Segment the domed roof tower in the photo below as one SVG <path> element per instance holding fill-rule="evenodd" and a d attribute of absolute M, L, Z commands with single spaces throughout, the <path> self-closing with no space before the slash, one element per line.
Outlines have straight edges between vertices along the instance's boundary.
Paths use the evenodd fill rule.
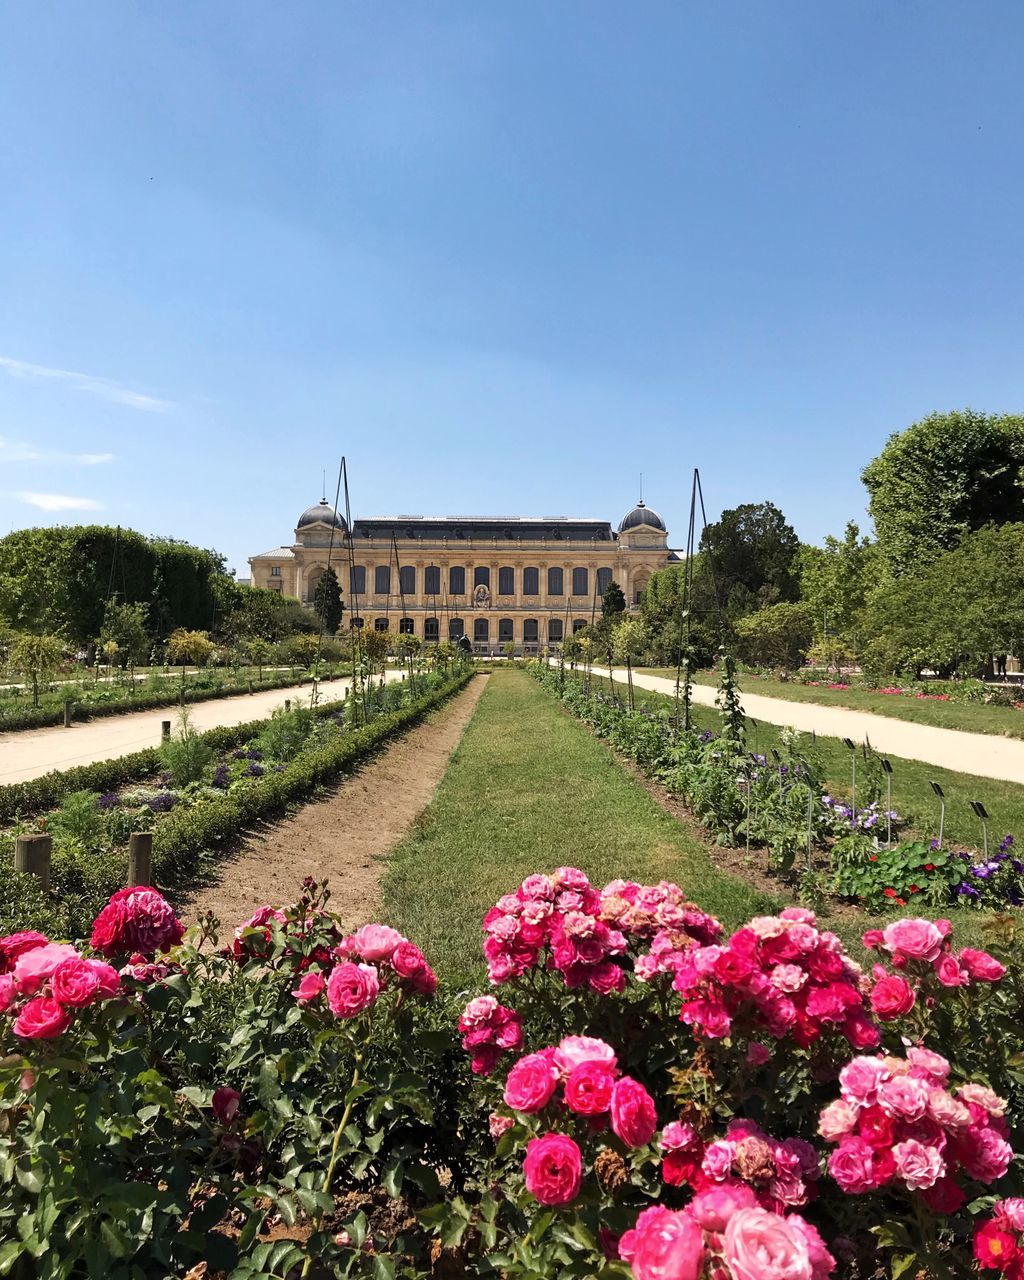
<path fill-rule="evenodd" d="M 322 499 L 319 503 L 306 509 L 298 519 L 296 527 L 297 531 L 317 524 L 332 525 L 343 532 L 347 530 L 347 526 L 343 517 L 332 508 L 326 499 Z"/>
<path fill-rule="evenodd" d="M 665 524 L 661 517 L 652 509 L 647 507 L 641 498 L 637 503 L 621 520 L 618 527 L 618 532 L 621 533 L 644 526 L 652 528 L 662 532 L 667 532 Z"/>

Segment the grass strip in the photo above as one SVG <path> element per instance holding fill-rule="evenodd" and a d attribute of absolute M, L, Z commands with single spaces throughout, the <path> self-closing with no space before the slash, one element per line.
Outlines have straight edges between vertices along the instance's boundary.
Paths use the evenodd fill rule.
<path fill-rule="evenodd" d="M 488 908 L 532 872 L 567 864 L 579 867 L 598 885 L 620 876 L 648 883 L 670 878 L 731 929 L 752 915 L 777 907 L 772 899 L 714 867 L 705 845 L 662 809 L 585 727 L 569 717 L 549 694 L 523 671 L 495 669 L 434 799 L 415 830 L 393 850 L 383 881 L 384 919 L 416 940 L 448 983 L 479 982 L 482 972 L 480 921 Z"/>

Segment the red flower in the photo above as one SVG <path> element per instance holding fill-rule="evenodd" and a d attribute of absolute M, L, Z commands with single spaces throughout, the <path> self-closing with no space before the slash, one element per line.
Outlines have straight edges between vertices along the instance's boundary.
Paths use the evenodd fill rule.
<path fill-rule="evenodd" d="M 884 895 L 891 898 L 896 898 L 896 891 L 892 888 L 888 887 L 884 889 Z"/>
<path fill-rule="evenodd" d="M 878 861 L 878 859 L 877 855 L 870 855 L 869 857 L 869 861 L 873 863 Z"/>
<path fill-rule="evenodd" d="M 930 872 L 935 870 L 934 864 L 929 863 L 925 865 L 924 869 Z"/>
<path fill-rule="evenodd" d="M 1017 1255 L 1017 1246 L 1013 1236 L 1007 1232 L 994 1220 L 989 1220 L 974 1234 L 974 1256 L 982 1269 L 1005 1271 Z"/>

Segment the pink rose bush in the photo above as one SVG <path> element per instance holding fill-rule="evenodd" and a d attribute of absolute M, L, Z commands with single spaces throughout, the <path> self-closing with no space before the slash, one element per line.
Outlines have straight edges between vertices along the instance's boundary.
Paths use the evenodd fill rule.
<path fill-rule="evenodd" d="M 999 1200 L 992 1206 L 991 1216 L 975 1227 L 973 1239 L 973 1255 L 981 1272 L 996 1272 L 1013 1280 L 1024 1280 L 1024 1198 L 1015 1197 Z"/>
<path fill-rule="evenodd" d="M 136 953 L 151 957 L 170 950 L 182 942 L 184 927 L 162 895 L 154 889 L 140 886 L 122 889 L 113 895 L 94 921 L 90 942 L 93 949 L 110 958 Z"/>
<path fill-rule="evenodd" d="M 523 1042 L 522 1022 L 517 1012 L 500 1004 L 494 996 L 482 995 L 469 1001 L 459 1019 L 458 1028 L 462 1036 L 462 1046 L 471 1056 L 471 1069 L 476 1074 L 490 1074 L 503 1053 L 520 1048 Z"/>
<path fill-rule="evenodd" d="M 840 1098 L 822 1112 L 819 1128 L 826 1141 L 836 1145 L 828 1161 L 828 1171 L 846 1194 L 859 1195 L 885 1188 L 920 1194 L 925 1204 L 940 1214 L 954 1212 L 967 1198 L 960 1181 L 965 1179 L 988 1185 L 1004 1176 L 1013 1157 L 1004 1116 L 1006 1103 L 985 1086 L 967 1084 L 949 1091 L 950 1062 L 930 1050 L 910 1048 L 906 1058 L 880 1056 L 855 1058 L 839 1073 Z"/>
<path fill-rule="evenodd" d="M 807 1205 L 817 1196 L 820 1171 L 818 1154 L 811 1142 L 795 1137 L 778 1140 L 767 1135 L 753 1120 L 734 1119 L 727 1126 L 724 1137 L 708 1142 L 702 1141 L 691 1126 L 676 1121 L 666 1126 L 658 1140 L 662 1155 L 662 1175 L 666 1185 L 687 1186 L 698 1192 L 734 1187 L 742 1182 L 754 1194 L 750 1202 L 779 1213 Z"/>
<path fill-rule="evenodd" d="M 82 955 L 73 945 L 50 942 L 43 934 L 34 932 L 10 935 L 0 940 L 0 962 L 5 968 L 0 974 L 0 1013 L 7 1020 L 0 1028 L 20 1041 L 56 1039 L 70 1029 L 77 1016 L 88 1007 L 112 999 L 122 993 L 119 973 L 103 961 Z"/>

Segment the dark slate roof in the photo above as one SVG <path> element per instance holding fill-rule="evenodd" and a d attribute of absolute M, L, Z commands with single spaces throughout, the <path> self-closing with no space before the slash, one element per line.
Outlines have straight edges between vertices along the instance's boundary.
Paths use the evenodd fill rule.
<path fill-rule="evenodd" d="M 615 536 L 608 521 L 565 517 L 496 517 L 399 515 L 354 520 L 353 527 L 355 537 L 376 537 L 421 538 L 425 541 L 456 540 L 500 540 L 534 542 L 557 541 L 589 541 L 612 542 Z"/>
<path fill-rule="evenodd" d="M 646 506 L 642 498 L 634 508 L 629 511 L 623 518 L 618 527 L 620 533 L 629 529 L 646 525 L 666 532 L 666 527 L 660 516 L 654 511 Z"/>
<path fill-rule="evenodd" d="M 344 520 L 325 499 L 316 505 L 311 507 L 304 511 L 297 522 L 296 528 L 300 529 L 316 523 L 323 523 L 329 526 L 333 523 L 335 527 L 343 530 L 347 527 Z"/>

